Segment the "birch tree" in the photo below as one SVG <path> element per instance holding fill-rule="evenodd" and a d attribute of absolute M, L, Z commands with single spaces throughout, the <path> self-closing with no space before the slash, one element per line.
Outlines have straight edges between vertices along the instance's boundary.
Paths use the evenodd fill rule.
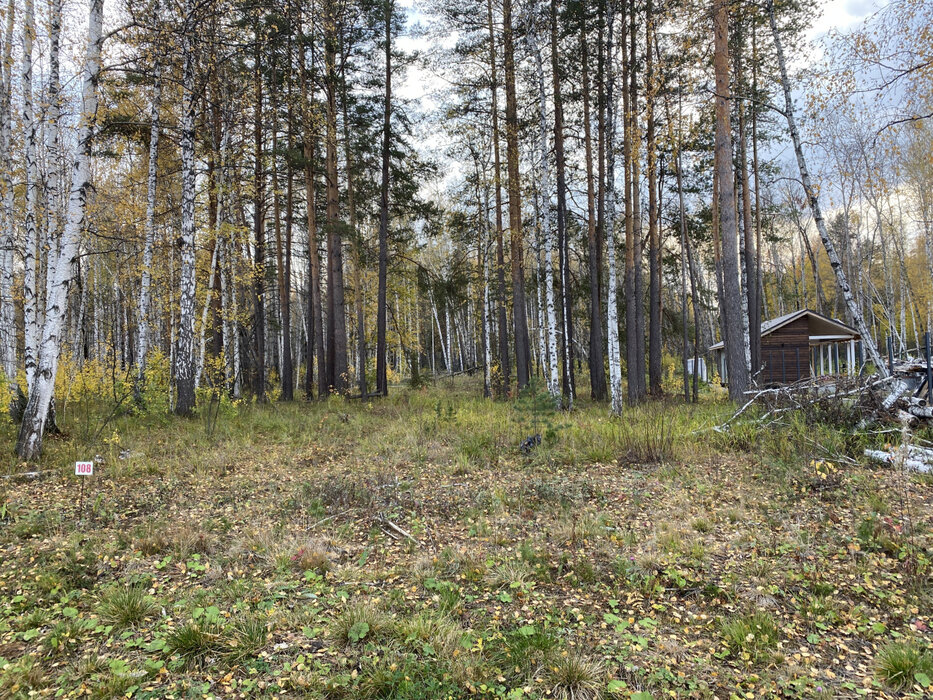
<path fill-rule="evenodd" d="M 606 96 L 606 131 L 605 135 L 606 145 L 605 230 L 606 234 L 608 274 L 607 281 L 607 319 L 608 357 L 611 410 L 613 414 L 620 415 L 623 407 L 622 391 L 621 356 L 619 337 L 618 309 L 617 292 L 618 288 L 616 254 L 615 212 L 616 214 L 615 189 L 616 112 L 615 93 L 615 77 L 613 48 L 615 16 L 613 3 L 609 3 L 607 21 L 605 74 Z M 632 379 L 634 366 L 629 364 L 629 396 L 632 397 Z M 634 329 L 629 327 L 628 334 L 634 334 Z M 627 323 L 632 318 L 627 316 Z"/>
<path fill-rule="evenodd" d="M 553 242 L 554 222 L 550 205 L 551 184 L 548 164 L 549 148 L 548 139 L 547 106 L 543 60 L 537 39 L 534 18 L 532 17 L 526 39 L 530 53 L 533 58 L 537 80 L 538 100 L 539 157 L 537 186 L 539 217 L 542 231 L 543 259 L 540 271 L 543 276 L 543 281 L 545 297 L 544 302 L 546 317 L 546 356 L 545 368 L 549 393 L 559 404 L 561 393 L 557 356 L 557 321 L 555 303 L 553 272 Z"/>
<path fill-rule="evenodd" d="M 137 342 L 136 359 L 138 366 L 138 375 L 141 380 L 144 376 L 149 348 L 150 314 L 153 255 L 153 250 L 155 239 L 155 217 L 157 192 L 158 150 L 161 131 L 160 116 L 162 93 L 161 61 L 156 59 L 155 71 L 150 110 L 150 134 L 148 156 L 147 183 L 147 200 L 144 227 L 144 236 L 139 298 L 137 313 Z"/>
<path fill-rule="evenodd" d="M 15 309 L 13 296 L 14 276 L 14 194 L 12 176 L 13 167 L 12 150 L 12 49 L 15 8 L 14 0 L 9 0 L 5 13 L 4 33 L 0 39 L 3 43 L 0 47 L 0 352 L 2 356 L 2 368 L 7 381 L 15 381 L 17 370 L 17 348 L 15 326 Z"/>
<path fill-rule="evenodd" d="M 195 267 L 195 116 L 196 105 L 194 40 L 196 29 L 194 11 L 194 0 L 185 0 L 181 45 L 183 62 L 181 132 L 180 144 L 182 177 L 181 206 L 181 228 L 179 241 L 181 261 L 178 334 L 174 363 L 174 371 L 177 394 L 175 412 L 179 415 L 190 415 L 195 408 L 195 363 L 193 354 L 194 346 L 196 274 Z"/>
<path fill-rule="evenodd" d="M 773 3 L 769 2 L 767 8 L 771 30 L 777 56 L 785 105 L 784 113 L 793 145 L 801 180 L 813 217 L 819 235 L 827 254 L 838 285 L 853 323 L 861 336 L 863 347 L 882 377 L 888 377 L 888 368 L 879 353 L 850 286 L 841 261 L 828 232 L 822 213 L 817 192 L 813 186 L 802 148 L 802 144 L 794 113 L 794 108 L 787 68 L 780 35 L 775 18 Z"/>
<path fill-rule="evenodd" d="M 27 392 L 31 394 L 36 367 L 39 337 L 38 290 L 38 262 L 37 253 L 39 244 L 37 222 L 39 202 L 39 186 L 37 158 L 38 124 L 33 103 L 33 49 L 35 34 L 35 17 L 33 0 L 25 0 L 22 33 L 21 81 L 22 97 L 22 117 L 24 132 L 23 143 L 25 160 L 24 173 L 25 195 L 25 215 L 24 219 L 25 241 L 23 252 L 24 362 L 26 374 Z"/>
<path fill-rule="evenodd" d="M 26 460 L 36 460 L 41 451 L 43 433 L 53 395 L 67 309 L 68 291 L 72 281 L 80 245 L 90 181 L 91 144 L 95 133 L 98 99 L 96 90 L 100 71 L 100 57 L 103 40 L 102 33 L 103 0 L 91 0 L 89 11 L 87 52 L 83 74 L 82 107 L 77 136 L 77 147 L 72 170 L 71 185 L 60 252 L 54 261 L 55 273 L 52 286 L 47 290 L 45 314 L 41 342 L 38 347 L 34 384 L 27 402 L 16 447 L 17 455 Z"/>

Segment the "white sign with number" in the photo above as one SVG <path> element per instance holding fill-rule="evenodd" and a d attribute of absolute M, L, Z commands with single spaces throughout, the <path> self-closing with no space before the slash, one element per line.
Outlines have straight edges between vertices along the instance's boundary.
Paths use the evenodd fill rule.
<path fill-rule="evenodd" d="M 79 461 L 75 463 L 75 474 L 81 476 L 88 476 L 93 475 L 94 471 L 94 465 L 93 461 L 89 461 L 83 462 Z"/>

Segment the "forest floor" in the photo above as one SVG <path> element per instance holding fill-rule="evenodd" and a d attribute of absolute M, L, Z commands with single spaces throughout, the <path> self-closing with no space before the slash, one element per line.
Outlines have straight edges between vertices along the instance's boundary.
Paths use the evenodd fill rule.
<path fill-rule="evenodd" d="M 402 388 L 385 400 L 226 406 L 213 418 L 120 417 L 106 423 L 74 408 L 63 410 L 66 436 L 49 439 L 40 479 L 0 479 L 0 697 L 80 697 L 587 698 L 928 697 L 933 673 L 933 578 L 933 479 L 826 456 L 859 453 L 868 438 L 797 415 L 780 428 L 746 425 L 724 435 L 709 429 L 732 411 L 712 397 L 695 408 L 672 401 L 627 410 L 620 421 L 584 401 L 572 414 L 552 414 L 529 402 L 483 402 L 474 383 L 466 380 L 417 391 Z M 96 456 L 95 474 L 81 488 L 72 461 Z M 538 431 L 545 443 L 523 456 L 518 444 Z M 5 426 L 1 438 L 11 446 L 14 427 Z"/>

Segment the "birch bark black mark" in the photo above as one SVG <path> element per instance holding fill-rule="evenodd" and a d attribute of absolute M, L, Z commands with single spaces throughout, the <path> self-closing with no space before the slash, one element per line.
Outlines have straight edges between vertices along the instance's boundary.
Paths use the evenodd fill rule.
<path fill-rule="evenodd" d="M 181 261 L 179 309 L 179 322 L 174 370 L 177 395 L 175 413 L 179 415 L 191 415 L 195 406 L 195 386 L 196 382 L 193 349 L 195 322 L 195 294 L 196 290 L 195 249 L 195 114 L 196 105 L 194 44 L 197 28 L 194 15 L 194 0 L 186 0 L 182 40 L 183 67 L 182 84 L 182 111 L 180 144 L 182 176 L 181 209 L 181 228 L 179 242 Z"/>

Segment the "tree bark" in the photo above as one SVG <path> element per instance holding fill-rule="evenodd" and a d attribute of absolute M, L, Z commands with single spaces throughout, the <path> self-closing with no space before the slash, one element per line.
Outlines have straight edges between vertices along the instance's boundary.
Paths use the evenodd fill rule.
<path fill-rule="evenodd" d="M 23 141 L 25 160 L 23 173 L 25 185 L 25 208 L 24 219 L 25 241 L 23 256 L 24 359 L 27 388 L 27 392 L 31 394 L 36 367 L 39 338 L 38 245 L 38 232 L 37 221 L 39 202 L 39 181 L 37 159 L 38 122 L 34 111 L 32 78 L 33 70 L 33 47 L 36 30 L 33 0 L 25 0 L 22 34 L 21 82 L 22 90 L 22 117 L 24 132 Z"/>
<path fill-rule="evenodd" d="M 99 78 L 102 35 L 103 0 L 92 0 L 89 11 L 88 47 L 83 71 L 82 114 L 78 129 L 76 154 L 72 172 L 71 185 L 60 253 L 56 260 L 54 282 L 46 297 L 46 310 L 41 342 L 39 346 L 34 388 L 29 395 L 16 447 L 17 455 L 26 460 L 35 460 L 40 454 L 43 434 L 53 394 L 67 307 L 67 293 L 73 277 L 78 255 L 90 181 L 91 144 L 95 131 L 95 117 L 97 110 L 97 95 L 96 88 Z"/>
<path fill-rule="evenodd" d="M 562 328 L 561 346 L 562 380 L 561 390 L 565 409 L 572 409 L 575 396 L 575 381 L 573 363 L 574 356 L 573 343 L 573 302 L 570 275 L 569 248 L 569 237 L 567 233 L 567 205 L 566 162 L 564 144 L 564 119 L 561 83 L 563 78 L 559 57 L 557 0 L 550 0 L 550 30 L 552 81 L 554 108 L 554 136 L 557 196 L 556 220 L 560 283 L 560 297 L 562 301 Z"/>
<path fill-rule="evenodd" d="M 623 407 L 621 361 L 618 315 L 618 283 L 617 279 L 615 217 L 616 211 L 615 188 L 616 114 L 614 57 L 614 29 L 615 21 L 614 4 L 610 2 L 606 19 L 607 26 L 605 51 L 604 74 L 606 103 L 605 110 L 605 137 L 606 161 L 605 210 L 604 219 L 608 269 L 607 284 L 607 321 L 609 380 L 611 412 L 616 415 L 620 415 Z"/>
<path fill-rule="evenodd" d="M 337 153 L 337 82 L 336 59 L 338 46 L 337 11 L 335 0 L 328 0 L 325 4 L 325 40 L 326 134 L 326 210 L 328 269 L 327 364 L 328 390 L 337 393 L 345 393 L 348 387 L 347 337 L 343 269 L 343 239 L 339 217 L 339 203 Z"/>
<path fill-rule="evenodd" d="M 646 137 L 647 159 L 647 176 L 649 191 L 649 234 L 649 334 L 648 363 L 649 391 L 655 398 L 662 395 L 662 318 L 661 279 L 661 248 L 659 227 L 656 130 L 654 107 L 658 87 L 653 55 L 654 43 L 654 22 L 652 2 L 648 0 L 646 7 L 646 112 L 647 130 Z"/>
<path fill-rule="evenodd" d="M 597 237 L 597 227 L 590 105 L 591 100 L 588 64 L 588 47 L 584 29 L 581 33 L 581 65 L 583 89 L 582 99 L 583 103 L 584 138 L 587 190 L 587 252 L 590 293 L 590 324 L 588 365 L 590 372 L 591 399 L 601 401 L 607 399 L 607 388 L 603 355 L 602 316 L 599 283 L 599 249 Z"/>
<path fill-rule="evenodd" d="M 728 7 L 726 0 L 714 0 L 714 64 L 716 93 L 715 102 L 716 125 L 715 146 L 717 162 L 718 188 L 722 251 L 723 303 L 722 314 L 725 336 L 725 350 L 730 400 L 737 401 L 742 399 L 748 386 L 748 373 L 745 358 L 745 349 L 739 339 L 743 337 L 741 298 L 742 291 L 739 280 L 738 236 L 733 175 L 733 160 L 730 115 L 731 94 L 729 84 Z"/>
<path fill-rule="evenodd" d="M 0 54 L 0 128 L 0 337 L 3 371 L 7 382 L 15 382 L 18 368 L 14 291 L 14 206 L 12 146 L 12 47 L 15 7 L 14 0 L 9 0 L 6 15 L 6 21 Z"/>
<path fill-rule="evenodd" d="M 183 60 L 181 137 L 180 141 L 182 180 L 181 205 L 181 229 L 178 243 L 181 260 L 179 311 L 179 324 L 174 369 L 177 397 L 175 413 L 183 416 L 192 414 L 195 406 L 195 386 L 196 382 L 193 351 L 193 344 L 195 325 L 195 289 L 196 281 L 195 258 L 195 112 L 196 108 L 194 38 L 196 31 L 193 0 L 186 0 L 182 44 L 182 56 Z"/>
<path fill-rule="evenodd" d="M 525 295 L 521 198 L 521 189 L 519 175 L 519 156 L 518 123 L 513 34 L 512 29 L 512 0 L 503 0 L 503 43 L 505 64 L 507 161 L 509 200 L 509 222 L 510 228 L 513 319 L 517 382 L 520 390 L 527 386 L 530 378 L 530 354 Z"/>
<path fill-rule="evenodd" d="M 254 118 L 253 129 L 254 151 L 253 229 L 254 243 L 253 295 L 254 309 L 254 363 L 252 379 L 253 392 L 257 400 L 262 401 L 265 397 L 265 222 L 265 185 L 263 137 L 263 99 L 261 43 L 257 18 L 257 26 L 255 31 L 254 68 Z"/>
<path fill-rule="evenodd" d="M 499 368 L 496 391 L 500 396 L 509 390 L 511 378 L 511 363 L 508 338 L 507 295 L 505 280 L 505 265 L 503 236 L 502 191 L 498 95 L 497 62 L 492 0 L 487 0 L 487 20 L 489 36 L 490 86 L 491 96 L 492 139 L 493 143 L 496 213 L 496 295 Z"/>
<path fill-rule="evenodd" d="M 149 347 L 150 309 L 153 255 L 155 236 L 155 213 L 157 193 L 158 149 L 161 131 L 160 116 L 162 91 L 161 62 L 157 62 L 155 68 L 155 76 L 152 93 L 152 101 L 150 109 L 150 130 L 149 157 L 147 179 L 147 203 L 144 227 L 144 241 L 139 299 L 137 315 L 137 356 L 138 376 L 140 381 L 144 378 Z"/>
<path fill-rule="evenodd" d="M 391 85 L 392 73 L 391 50 L 391 23 L 394 4 L 393 0 L 385 0 L 385 88 L 383 122 L 382 167 L 380 189 L 379 249 L 378 270 L 376 386 L 377 395 L 388 396 L 387 371 L 387 289 L 389 194 L 391 127 L 391 102 L 392 96 Z"/>
<path fill-rule="evenodd" d="M 534 26 L 526 34 L 526 39 L 535 64 L 539 102 L 538 124 L 539 130 L 539 171 L 537 189 L 539 200 L 539 221 L 541 225 L 542 250 L 543 258 L 540 268 L 544 290 L 544 300 L 546 319 L 546 359 L 545 368 L 549 392 L 559 406 L 561 401 L 561 392 L 558 363 L 557 330 L 553 268 L 553 236 L 555 224 L 551 211 L 550 200 L 551 185 L 550 181 L 548 131 L 546 106 L 547 102 L 544 73 L 544 64 Z"/>

